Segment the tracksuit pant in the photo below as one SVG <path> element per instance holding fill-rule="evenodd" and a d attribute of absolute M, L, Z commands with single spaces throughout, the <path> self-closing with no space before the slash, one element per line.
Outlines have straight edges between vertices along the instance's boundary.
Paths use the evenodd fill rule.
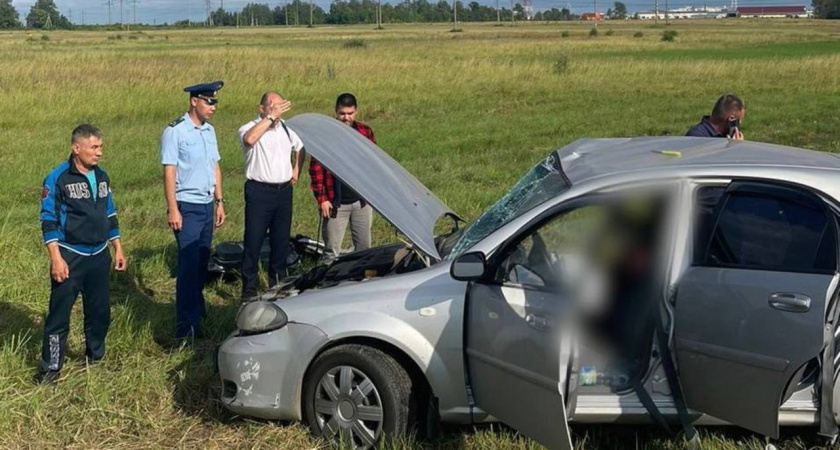
<path fill-rule="evenodd" d="M 293 189 L 291 183 L 271 184 L 248 180 L 245 185 L 245 215 L 244 252 L 241 270 L 243 287 L 242 294 L 243 299 L 257 295 L 258 281 L 258 265 L 260 252 L 267 230 L 269 234 L 270 254 L 268 271 L 269 275 L 269 288 L 273 286 L 286 275 L 286 266 L 291 227 L 293 200 Z"/>
<path fill-rule="evenodd" d="M 85 354 L 90 361 L 98 361 L 104 356 L 106 335 L 110 324 L 109 277 L 111 258 L 108 248 L 95 255 L 84 256 L 61 247 L 60 252 L 69 269 L 69 278 L 60 284 L 51 279 L 51 289 L 48 312 L 45 323 L 40 372 L 44 373 L 51 371 L 60 371 L 63 366 L 66 353 L 66 344 L 72 308 L 79 294 L 82 294 L 84 318 Z"/>
<path fill-rule="evenodd" d="M 203 290 L 207 275 L 207 270 L 211 252 L 211 246 L 214 227 L 214 203 L 201 204 L 178 202 L 178 207 L 182 217 L 182 228 L 174 233 L 178 248 L 178 258 L 176 282 L 176 338 L 183 338 L 200 332 L 200 321 L 206 315 L 205 302 Z"/>

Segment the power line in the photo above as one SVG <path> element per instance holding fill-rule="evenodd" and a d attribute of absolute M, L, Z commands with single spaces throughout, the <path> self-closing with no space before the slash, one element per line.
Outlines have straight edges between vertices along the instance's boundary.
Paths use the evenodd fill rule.
<path fill-rule="evenodd" d="M 108 25 L 111 25 L 112 23 L 112 4 L 113 0 L 106 0 L 105 3 L 107 5 L 108 9 Z"/>
<path fill-rule="evenodd" d="M 132 6 L 133 22 L 133 23 L 136 27 L 137 24 L 137 6 L 138 0 L 129 0 Z"/>

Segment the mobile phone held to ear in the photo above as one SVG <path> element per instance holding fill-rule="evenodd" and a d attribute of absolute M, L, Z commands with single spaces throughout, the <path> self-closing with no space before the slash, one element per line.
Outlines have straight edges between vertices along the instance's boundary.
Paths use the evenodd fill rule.
<path fill-rule="evenodd" d="M 729 121 L 729 136 L 730 138 L 734 137 L 736 133 L 740 126 L 740 122 L 738 119 L 734 119 Z"/>
<path fill-rule="evenodd" d="M 334 205 L 330 208 L 329 217 L 334 219 L 335 218 L 337 217 L 337 207 Z"/>

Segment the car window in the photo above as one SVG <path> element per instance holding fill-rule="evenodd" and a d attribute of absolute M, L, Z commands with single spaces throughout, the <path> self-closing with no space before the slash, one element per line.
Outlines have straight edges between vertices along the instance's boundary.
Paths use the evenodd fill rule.
<path fill-rule="evenodd" d="M 560 215 L 539 226 L 507 251 L 506 256 L 500 265 L 496 275 L 497 281 L 536 288 L 548 288 L 560 285 L 562 278 L 575 270 L 584 254 L 584 248 L 591 244 L 596 230 L 604 220 L 603 207 L 596 205 L 582 207 Z"/>
<path fill-rule="evenodd" d="M 775 270 L 813 272 L 833 272 L 836 268 L 836 239 L 832 217 L 823 209 L 799 202 L 770 195 L 744 192 L 734 192 L 725 196 L 724 203 L 707 246 L 708 250 L 702 259 L 705 265 L 763 270 Z"/>
<path fill-rule="evenodd" d="M 695 264 L 702 264 L 706 254 L 705 252 L 714 226 L 716 209 L 721 200 L 726 190 L 726 186 L 720 185 L 713 186 L 704 186 L 697 189 L 695 197 L 694 220 L 694 249 L 693 260 Z"/>

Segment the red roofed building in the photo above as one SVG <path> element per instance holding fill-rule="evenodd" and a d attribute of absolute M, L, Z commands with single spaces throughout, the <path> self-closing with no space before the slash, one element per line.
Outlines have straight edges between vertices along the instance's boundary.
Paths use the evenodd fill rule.
<path fill-rule="evenodd" d="M 595 12 L 597 13 L 584 13 L 580 15 L 581 20 L 592 21 L 598 21 L 603 19 L 602 15 L 603 14 Z"/>
<path fill-rule="evenodd" d="M 737 8 L 738 17 L 759 18 L 794 18 L 807 17 L 808 14 L 805 6 L 746 6 Z"/>

